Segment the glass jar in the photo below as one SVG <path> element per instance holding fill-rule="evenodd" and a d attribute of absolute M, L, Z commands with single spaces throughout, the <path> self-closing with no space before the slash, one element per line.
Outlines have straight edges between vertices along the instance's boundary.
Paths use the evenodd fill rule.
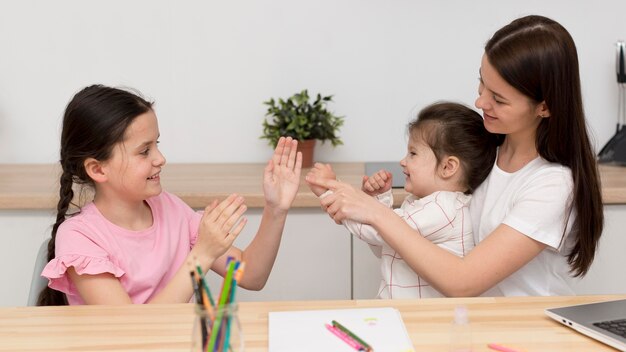
<path fill-rule="evenodd" d="M 204 351 L 231 352 L 239 352 L 244 351 L 244 342 L 238 315 L 238 308 L 237 304 L 230 304 L 219 308 L 208 311 L 201 305 L 196 305 L 195 310 L 195 321 L 193 326 L 191 351 L 196 352 Z"/>
<path fill-rule="evenodd" d="M 471 326 L 470 326 L 468 310 L 465 306 L 457 306 L 454 311 L 454 318 L 451 331 L 451 343 L 449 351 L 452 352 L 472 352 L 472 339 Z"/>

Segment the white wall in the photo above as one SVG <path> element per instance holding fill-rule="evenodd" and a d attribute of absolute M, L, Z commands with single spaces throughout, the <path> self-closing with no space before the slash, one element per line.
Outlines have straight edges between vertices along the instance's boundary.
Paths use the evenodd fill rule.
<path fill-rule="evenodd" d="M 55 162 L 58 158 L 59 124 L 64 107 L 75 91 L 91 83 L 132 86 L 156 101 L 164 151 L 170 162 L 263 162 L 272 150 L 259 138 L 265 108 L 262 102 L 271 97 L 286 97 L 304 88 L 335 96 L 334 111 L 347 119 L 341 134 L 346 145 L 333 149 L 328 145 L 318 149 L 318 159 L 332 161 L 398 160 L 405 149 L 404 127 L 414 110 L 438 99 L 452 99 L 472 105 L 476 96 L 478 71 L 483 45 L 495 30 L 521 15 L 535 13 L 550 16 L 568 28 L 578 45 L 585 102 L 590 124 L 600 146 L 613 134 L 617 111 L 614 42 L 626 36 L 623 15 L 626 11 L 626 1 L 527 0 L 521 3 L 491 0 L 423 1 L 326 0 L 306 1 L 282 0 L 191 1 L 141 0 L 85 1 L 77 0 L 3 0 L 0 4 L 0 163 Z M 380 143 L 370 143 L 373 134 L 380 135 Z"/>

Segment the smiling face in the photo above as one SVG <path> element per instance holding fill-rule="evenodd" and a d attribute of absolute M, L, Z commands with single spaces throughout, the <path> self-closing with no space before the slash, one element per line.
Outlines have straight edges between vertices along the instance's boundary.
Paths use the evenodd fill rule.
<path fill-rule="evenodd" d="M 483 55 L 480 70 L 480 82 L 478 90 L 479 96 L 476 100 L 475 106 L 483 111 L 484 123 L 487 130 L 492 133 L 504 134 L 512 136 L 522 136 L 532 138 L 533 140 L 542 117 L 548 117 L 544 103 L 536 103 L 506 82 L 490 63 L 486 55 Z"/>
<path fill-rule="evenodd" d="M 408 192 L 420 198 L 424 197 L 440 189 L 438 171 L 438 163 L 435 155 L 433 151 L 424 140 L 422 136 L 422 131 L 417 130 L 410 132 L 410 138 L 407 147 L 407 154 L 400 162 L 406 177 L 404 189 Z"/>
<path fill-rule="evenodd" d="M 132 202 L 141 201 L 161 193 L 160 172 L 166 161 L 158 148 L 159 132 L 157 118 L 153 111 L 149 111 L 136 117 L 126 130 L 123 141 L 115 145 L 111 158 L 102 164 L 103 169 L 107 175 L 106 191 L 114 193 L 116 198 Z"/>

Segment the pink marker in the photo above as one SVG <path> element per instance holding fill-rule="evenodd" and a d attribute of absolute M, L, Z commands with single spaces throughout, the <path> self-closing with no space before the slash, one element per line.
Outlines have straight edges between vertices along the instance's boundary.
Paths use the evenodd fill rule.
<path fill-rule="evenodd" d="M 330 331 L 335 335 L 352 347 L 356 350 L 361 351 L 365 351 L 365 349 L 358 343 L 346 334 L 340 330 L 329 324 L 325 324 L 326 328 Z"/>
<path fill-rule="evenodd" d="M 496 351 L 503 352 L 521 352 L 521 351 L 504 346 L 497 344 L 493 343 L 489 343 L 487 346 L 491 349 Z"/>

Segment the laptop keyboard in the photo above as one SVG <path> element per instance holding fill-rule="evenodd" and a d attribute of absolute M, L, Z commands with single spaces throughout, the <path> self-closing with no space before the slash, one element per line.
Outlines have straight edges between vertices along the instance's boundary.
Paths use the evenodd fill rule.
<path fill-rule="evenodd" d="M 618 319 L 620 320 L 605 321 L 601 322 L 593 323 L 593 325 L 617 335 L 621 336 L 626 338 L 626 319 Z"/>

